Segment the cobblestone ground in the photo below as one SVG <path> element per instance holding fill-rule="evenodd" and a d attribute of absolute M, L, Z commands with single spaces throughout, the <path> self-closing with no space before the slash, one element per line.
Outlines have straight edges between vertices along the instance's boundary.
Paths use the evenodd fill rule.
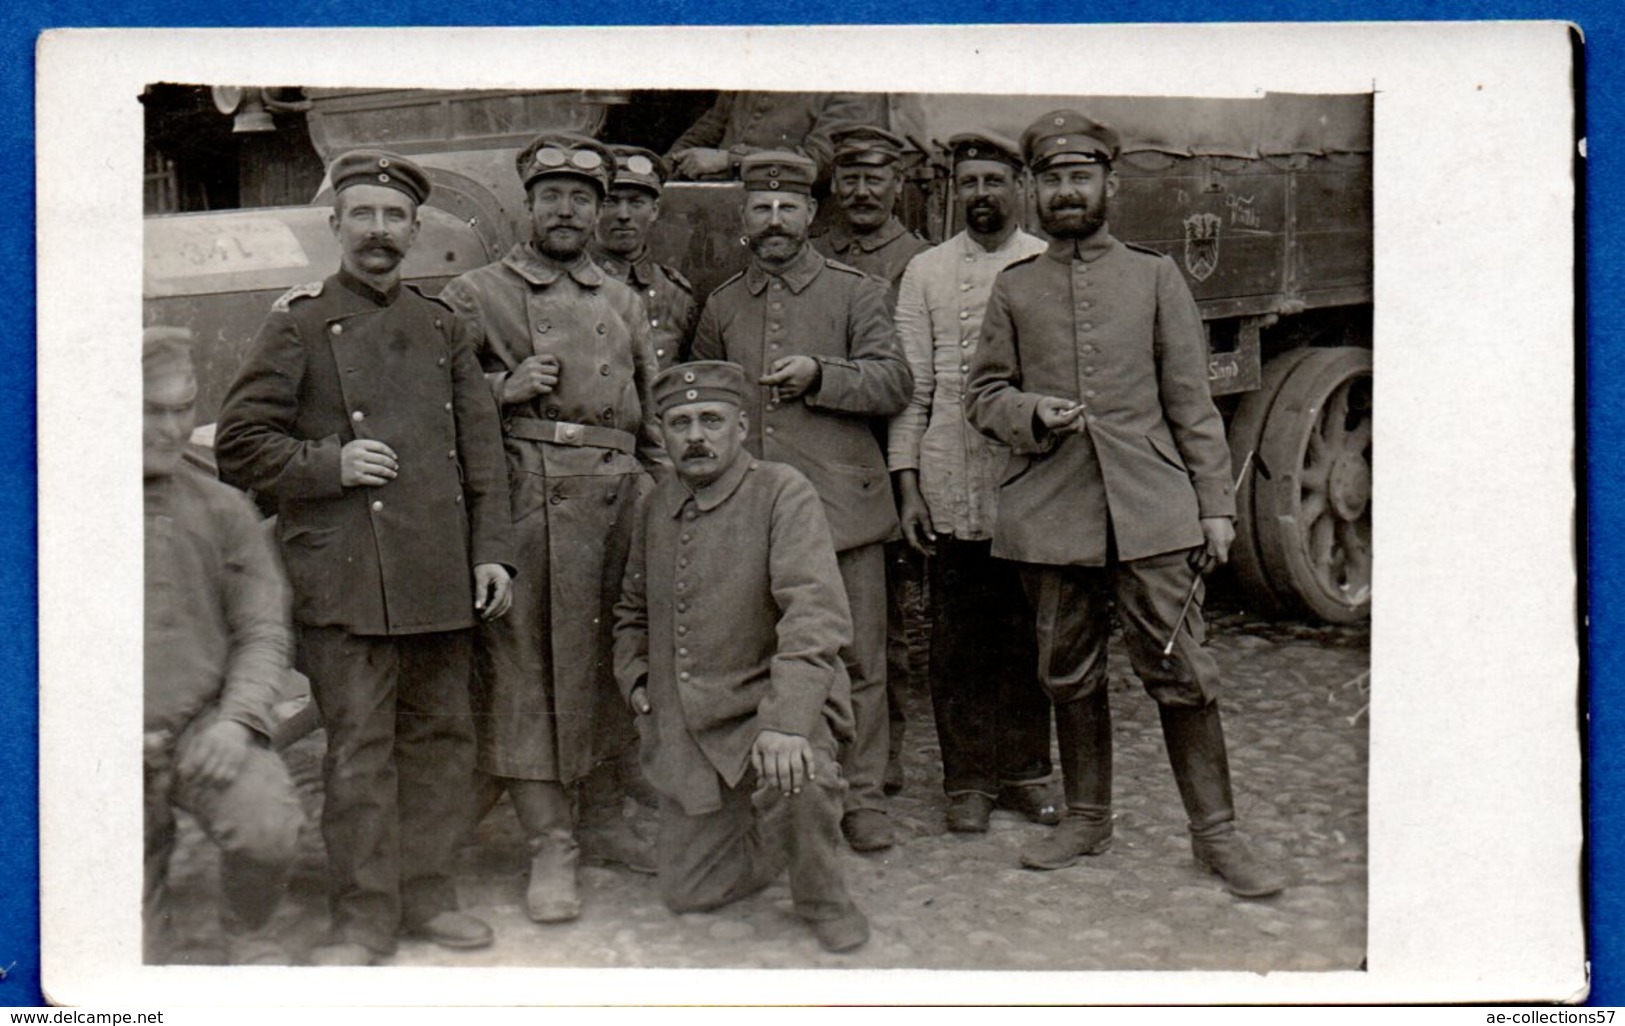
<path fill-rule="evenodd" d="M 849 889 L 874 926 L 870 944 L 849 955 L 824 954 L 803 923 L 791 915 L 784 881 L 719 913 L 673 915 L 660 906 L 653 878 L 593 866 L 581 869 L 584 915 L 572 924 L 539 927 L 522 908 L 526 852 L 510 809 L 499 805 L 458 857 L 457 882 L 464 908 L 492 924 L 498 941 L 488 950 L 462 953 L 405 940 L 391 964 L 418 966 L 801 968 L 1334 970 L 1359 968 L 1365 954 L 1367 914 L 1368 630 L 1263 621 L 1226 608 L 1221 598 L 1212 616 L 1209 643 L 1226 676 L 1225 716 L 1240 823 L 1255 849 L 1290 866 L 1294 886 L 1270 900 L 1238 901 L 1193 862 L 1154 706 L 1131 673 L 1120 642 L 1112 645 L 1111 688 L 1116 749 L 1115 840 L 1111 851 L 1064 870 L 1039 874 L 1018 867 L 1018 850 L 1047 830 L 1001 810 L 986 835 L 952 835 L 944 827 L 939 758 L 926 689 L 915 679 L 907 689 L 906 788 L 891 804 L 901 843 L 885 853 L 844 855 Z M 301 864 L 276 920 L 279 936 L 295 959 L 302 959 L 326 925 L 321 844 L 318 830 L 320 731 L 285 752 L 310 812 Z M 188 821 L 170 878 L 178 961 L 218 962 L 218 931 L 213 924 L 217 858 Z"/>

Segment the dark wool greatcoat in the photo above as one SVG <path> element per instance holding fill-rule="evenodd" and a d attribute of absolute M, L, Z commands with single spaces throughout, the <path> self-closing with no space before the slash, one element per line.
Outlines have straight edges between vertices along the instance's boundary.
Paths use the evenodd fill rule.
<path fill-rule="evenodd" d="M 693 816 L 721 808 L 721 786 L 736 787 L 743 777 L 756 736 L 765 729 L 812 738 L 822 716 L 838 741 L 852 738 L 849 680 L 839 652 L 852 638 L 849 607 L 819 500 L 805 477 L 786 465 L 753 459 L 743 450 L 718 480 L 693 492 L 673 473 L 642 502 L 615 621 L 615 672 L 624 696 L 645 679 L 652 712 L 644 721 L 643 765 L 651 784 Z"/>
<path fill-rule="evenodd" d="M 1203 544 L 1199 518 L 1235 516 L 1230 460 L 1222 422 L 1210 396 L 1204 331 L 1199 311 L 1174 262 L 1166 256 L 1119 242 L 1103 230 L 1084 241 L 1056 240 L 1046 251 L 1010 265 L 997 276 L 984 318 L 981 343 L 971 363 L 967 414 L 973 426 L 1012 448 L 999 493 L 992 555 L 1037 564 L 1098 566 L 1106 564 L 1108 523 L 1115 535 L 1118 557 L 1128 561 Z M 1036 422 L 1033 409 L 1044 395 L 1084 404 L 1084 432 L 1052 434 Z"/>
<path fill-rule="evenodd" d="M 808 246 L 782 275 L 766 273 L 756 264 L 719 286 L 705 304 L 695 336 L 694 359 L 730 360 L 743 366 L 749 382 L 756 382 L 779 357 L 806 355 L 818 361 L 822 378 L 803 397 L 776 403 L 769 387 L 750 388 L 742 404 L 748 415 L 747 449 L 764 459 L 787 462 L 807 476 L 821 498 L 837 552 L 886 540 L 896 533 L 897 519 L 884 458 L 871 422 L 903 411 L 912 393 L 912 377 L 894 331 L 883 287 L 867 275 L 822 256 Z"/>
<path fill-rule="evenodd" d="M 585 257 L 567 272 L 545 264 L 528 243 L 520 243 L 502 260 L 471 271 L 448 283 L 441 295 L 462 317 L 494 394 L 499 397 L 508 373 L 530 355 L 553 354 L 560 363 L 559 382 L 551 393 L 500 409 L 521 575 L 509 615 L 483 629 L 475 705 L 480 769 L 500 776 L 569 782 L 585 776 L 594 763 L 633 743 L 633 729 L 616 691 L 610 657 L 613 603 L 618 595 L 637 495 L 650 484 L 643 468 L 664 459 L 648 390 L 655 370 L 645 306 L 629 287 L 609 277 Z M 583 444 L 536 439 L 535 427 L 570 429 Z M 593 444 L 607 437 L 621 440 L 621 450 Z"/>
<path fill-rule="evenodd" d="M 275 500 L 279 515 L 277 533 L 294 597 L 294 621 L 303 626 L 333 626 L 360 635 L 401 635 L 458 630 L 475 625 L 472 566 L 483 563 L 515 564 L 495 408 L 473 352 L 448 307 L 406 285 L 381 294 L 342 270 L 320 283 L 295 288 L 274 303 L 223 403 L 215 446 L 222 479 Z M 360 437 L 382 440 L 399 456 L 399 477 L 382 486 L 346 488 L 341 484 L 340 449 Z"/>

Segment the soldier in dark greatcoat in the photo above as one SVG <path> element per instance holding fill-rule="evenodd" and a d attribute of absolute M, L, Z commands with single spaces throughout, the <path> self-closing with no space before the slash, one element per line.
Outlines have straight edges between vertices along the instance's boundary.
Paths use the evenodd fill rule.
<path fill-rule="evenodd" d="M 496 412 L 488 386 L 450 308 L 401 282 L 399 265 L 419 230 L 418 209 L 430 190 L 427 175 L 408 159 L 380 151 L 354 151 L 336 159 L 329 172 L 336 200 L 330 222 L 342 248 L 342 268 L 323 281 L 293 289 L 275 303 L 224 400 L 215 446 L 223 478 L 277 502 L 277 536 L 293 591 L 298 667 L 309 677 L 327 732 L 323 826 L 331 875 L 333 934 L 313 957 L 320 964 L 368 963 L 395 951 L 397 931 L 458 949 L 490 944 L 489 926 L 459 911 L 448 867 L 471 799 L 473 744 L 469 691 L 474 625 L 506 612 L 514 556 Z"/>

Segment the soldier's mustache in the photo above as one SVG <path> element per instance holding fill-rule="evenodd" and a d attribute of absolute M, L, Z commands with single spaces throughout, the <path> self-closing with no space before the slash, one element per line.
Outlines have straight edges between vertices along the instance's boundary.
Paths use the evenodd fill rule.
<path fill-rule="evenodd" d="M 684 459 L 699 458 L 714 458 L 716 454 L 709 446 L 703 443 L 691 443 L 684 448 Z"/>

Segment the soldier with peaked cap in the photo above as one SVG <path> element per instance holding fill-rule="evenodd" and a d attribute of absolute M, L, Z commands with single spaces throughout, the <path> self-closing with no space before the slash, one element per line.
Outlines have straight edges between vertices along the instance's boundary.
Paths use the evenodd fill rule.
<path fill-rule="evenodd" d="M 229 963 L 286 964 L 291 960 L 267 930 L 296 858 L 303 813 L 285 765 L 269 747 L 272 705 L 287 674 L 291 652 L 286 584 L 256 513 L 243 495 L 186 462 L 182 454 L 195 421 L 196 383 L 188 330 L 155 326 L 143 336 L 145 559 L 144 716 L 145 878 L 143 892 L 147 962 L 166 961 L 165 883 L 176 837 L 175 808 L 187 810 L 221 849 L 221 919 Z"/>
<path fill-rule="evenodd" d="M 594 244 L 589 248 L 593 260 L 608 274 L 632 287 L 644 301 L 649 320 L 651 343 L 658 366 L 663 369 L 686 358 L 698 309 L 690 283 L 676 269 L 656 262 L 648 249 L 648 237 L 660 214 L 660 200 L 667 172 L 664 160 L 651 151 L 638 147 L 611 145 L 616 167 L 608 196 L 601 209 Z"/>
<path fill-rule="evenodd" d="M 758 891 L 788 866 L 794 910 L 810 922 L 821 944 L 836 952 L 858 947 L 868 938 L 867 921 L 848 896 L 839 862 L 838 833 L 845 784 L 836 761 L 836 742 L 851 738 L 849 685 L 841 654 L 852 635 L 843 583 L 819 498 L 806 478 L 789 465 L 756 459 L 744 450 L 748 417 L 741 404 L 758 389 L 740 365 L 725 362 L 694 362 L 668 369 L 653 384 L 666 446 L 676 467 L 640 505 L 633 544 L 615 617 L 616 675 L 630 708 L 646 718 L 642 760 L 661 797 L 659 872 L 662 897 L 675 912 L 711 910 Z"/>
<path fill-rule="evenodd" d="M 648 389 L 656 370 L 645 306 L 628 286 L 603 273 L 586 250 L 612 181 L 613 157 L 599 142 L 567 132 L 539 135 L 517 155 L 516 169 L 527 196 L 532 235 L 500 260 L 453 279 L 441 294 L 463 319 L 500 409 L 520 567 L 512 615 L 482 631 L 475 699 L 479 770 L 493 782 L 475 813 L 481 817 L 502 787 L 508 791 L 532 851 L 526 907 L 537 922 L 558 922 L 579 916 L 576 869 L 587 832 L 578 837 L 568 791 L 604 760 L 617 760 L 637 743 L 632 721 L 615 688 L 610 657 L 612 612 L 631 536 L 633 503 L 649 482 L 644 469 L 663 460 Z M 602 803 L 608 814 L 578 825 L 593 828 L 589 854 L 652 873 L 652 854 L 620 816 L 619 793 Z"/>
<path fill-rule="evenodd" d="M 832 132 L 833 160 L 831 191 L 839 211 L 837 224 L 811 241 L 818 252 L 873 276 L 887 286 L 888 305 L 894 307 L 903 273 L 909 261 L 930 244 L 905 227 L 894 211 L 903 185 L 902 160 L 909 143 L 888 131 L 870 125 L 845 126 Z M 888 758 L 884 778 L 885 793 L 894 795 L 904 787 L 902 756 L 906 725 L 901 696 L 910 672 L 908 621 L 914 615 L 905 597 L 923 590 L 924 565 L 900 539 L 887 544 L 887 658 Z"/>
<path fill-rule="evenodd" d="M 222 477 L 277 502 L 279 543 L 293 591 L 298 667 L 309 677 L 327 732 L 323 826 L 331 877 L 333 933 L 313 957 L 322 964 L 368 963 L 395 950 L 397 931 L 455 948 L 489 945 L 490 927 L 459 911 L 449 865 L 471 795 L 473 743 L 469 690 L 474 625 L 501 617 L 510 602 L 509 581 L 515 563 L 495 407 L 469 342 L 449 307 L 400 281 L 400 264 L 415 239 L 430 180 L 418 165 L 399 155 L 365 149 L 339 156 L 328 171 L 336 197 L 330 223 L 343 253 L 339 271 L 321 282 L 293 289 L 274 304 L 225 398 L 215 442 Z"/>
<path fill-rule="evenodd" d="M 1194 856 L 1240 897 L 1264 897 L 1285 887 L 1283 874 L 1250 851 L 1238 835 L 1218 699 L 1219 669 L 1202 644 L 1205 632 L 1199 606 L 1182 617 L 1184 598 L 1205 570 L 1226 560 L 1233 536 L 1234 494 L 1223 424 L 1208 391 L 1205 337 L 1198 309 L 1174 262 L 1164 255 L 1120 242 L 1110 234 L 1106 218 L 1117 186 L 1118 135 L 1077 111 L 1058 110 L 1040 117 L 1023 133 L 1022 151 L 1034 174 L 1038 215 L 1052 242 L 1043 253 L 1009 265 L 994 283 L 970 377 L 969 421 L 1012 449 L 998 497 L 992 555 L 1016 561 L 1037 621 L 1038 671 L 1054 702 L 1068 809 L 1059 827 L 1021 854 L 1025 866 L 1058 869 L 1106 849 L 1111 841 L 1111 734 L 1106 671 L 1113 599 L 1121 618 L 1134 670 L 1158 705 L 1169 756 L 1189 820 Z"/>
<path fill-rule="evenodd" d="M 817 170 L 813 162 L 796 154 L 768 152 L 748 156 L 741 165 L 745 189 L 742 223 L 753 257 L 750 267 L 717 287 L 702 311 L 694 346 L 695 357 L 739 362 L 753 385 L 742 399 L 748 425 L 746 447 L 761 458 L 789 463 L 809 478 L 824 504 L 853 618 L 854 641 L 846 657 L 852 683 L 855 735 L 841 762 L 850 784 L 842 826 L 856 850 L 877 850 L 893 844 L 893 832 L 881 800 L 887 754 L 885 672 L 885 575 L 883 541 L 896 536 L 896 513 L 873 421 L 902 411 L 912 389 L 908 367 L 897 345 L 882 286 L 869 276 L 818 254 L 805 241 L 817 205 L 810 194 Z"/>
<path fill-rule="evenodd" d="M 996 805 L 1012 808 L 1051 826 L 1059 820 L 1059 803 L 1050 782 L 1050 703 L 1035 674 L 1033 622 L 1013 564 L 993 558 L 990 551 L 999 481 L 1009 448 L 980 434 L 965 421 L 964 399 L 970 362 L 976 353 L 993 278 L 1007 265 L 1043 251 L 1046 243 L 1018 227 L 1025 200 L 1022 160 L 1014 144 L 987 134 L 961 134 L 948 140 L 954 190 L 965 224 L 964 230 L 912 260 L 903 276 L 895 317 L 899 336 L 916 383 L 910 407 L 891 421 L 888 460 L 899 494 L 902 531 L 911 547 L 930 554 L 928 603 L 932 620 L 928 674 L 941 753 L 949 830 L 983 832 Z"/>
<path fill-rule="evenodd" d="M 906 227 L 894 212 L 903 185 L 902 162 L 907 142 L 877 126 L 863 125 L 838 128 L 831 136 L 833 146 L 831 192 L 839 207 L 840 221 L 827 232 L 814 239 L 814 247 L 823 254 L 872 275 L 886 284 L 893 305 L 907 263 L 930 244 Z"/>

